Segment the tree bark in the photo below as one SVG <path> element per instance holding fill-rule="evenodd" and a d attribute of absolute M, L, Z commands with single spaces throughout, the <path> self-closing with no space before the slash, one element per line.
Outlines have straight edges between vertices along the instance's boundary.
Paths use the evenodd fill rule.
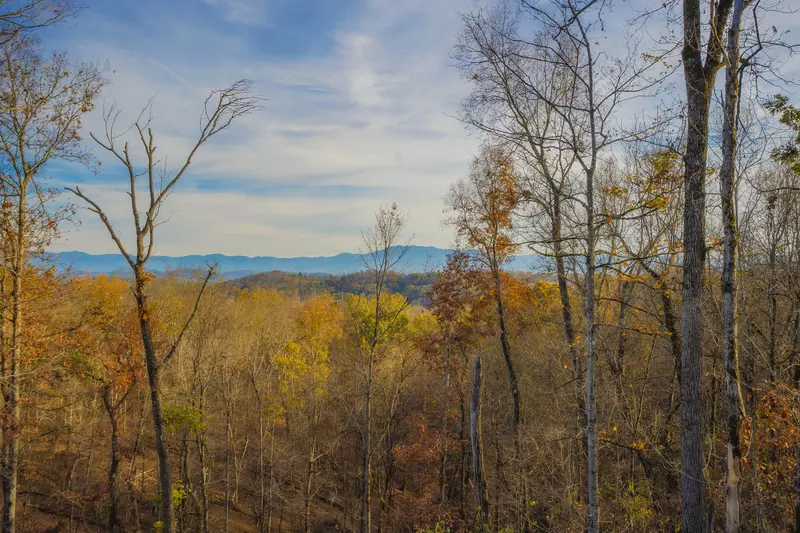
<path fill-rule="evenodd" d="M 439 492 L 439 502 L 443 504 L 447 496 L 446 491 L 447 484 L 446 473 L 446 464 L 448 451 L 447 446 L 447 412 L 449 400 L 449 392 L 450 372 L 449 367 L 450 361 L 449 340 L 447 349 L 443 381 L 442 406 L 441 433 L 441 452 L 440 469 Z"/>
<path fill-rule="evenodd" d="M 687 127 L 684 160 L 684 180 L 685 196 L 683 228 L 683 294 L 681 386 L 681 429 L 682 531 L 702 533 L 707 527 L 706 513 L 709 502 L 707 498 L 703 451 L 702 346 L 702 314 L 703 274 L 706 253 L 705 232 L 705 191 L 710 99 L 722 52 L 721 40 L 715 37 L 722 34 L 730 9 L 732 0 L 717 0 L 713 6 L 705 62 L 702 57 L 701 6 L 696 0 L 683 0 L 683 42 L 682 55 L 687 101 Z"/>
<path fill-rule="evenodd" d="M 586 393 L 586 408 L 587 414 L 586 425 L 584 429 L 587 449 L 587 482 L 588 500 L 587 529 L 589 533 L 597 533 L 599 529 L 599 511 L 598 490 L 596 418 L 595 379 L 596 356 L 595 337 L 596 330 L 595 323 L 596 304 L 595 299 L 595 243 L 593 196 L 593 177 L 590 172 L 587 178 L 587 207 L 586 211 L 587 229 L 587 243 L 584 314 L 586 322 L 587 340 Z"/>
<path fill-rule="evenodd" d="M 275 461 L 274 462 L 275 452 L 275 421 L 274 416 L 269 430 L 270 440 L 269 467 L 268 489 L 267 498 L 267 533 L 271 533 L 272 529 L 272 522 L 274 506 L 274 497 Z"/>
<path fill-rule="evenodd" d="M 202 509 L 201 508 L 200 525 L 201 533 L 209 533 L 209 509 L 208 486 L 208 466 L 206 463 L 206 446 L 205 431 L 202 431 L 197 437 L 196 445 L 197 447 L 200 470 L 200 494 Z"/>
<path fill-rule="evenodd" d="M 467 473 L 467 438 L 466 434 L 467 430 L 467 421 L 465 401 L 465 396 L 462 383 L 460 386 L 460 420 L 461 424 L 460 431 L 460 443 L 461 447 L 460 454 L 459 496 L 459 516 L 462 521 L 466 519 L 465 501 L 466 497 Z"/>
<path fill-rule="evenodd" d="M 311 432 L 307 462 L 306 475 L 304 490 L 304 533 L 311 533 L 311 503 L 314 493 L 313 485 L 315 472 L 317 448 L 317 442 L 321 413 L 315 398 L 313 407 Z"/>
<path fill-rule="evenodd" d="M 251 378 L 259 412 L 258 417 L 258 431 L 259 435 L 258 446 L 258 464 L 259 486 L 258 529 L 259 533 L 264 533 L 266 524 L 266 498 L 264 452 L 264 436 L 265 432 L 264 423 L 264 412 L 263 399 L 256 381 L 255 373 L 252 373 Z"/>
<path fill-rule="evenodd" d="M 483 453 L 481 418 L 482 405 L 481 394 L 481 357 L 479 353 L 475 359 L 472 391 L 470 395 L 470 438 L 472 454 L 472 462 L 476 502 L 482 521 L 482 526 L 489 526 L 489 505 Z"/>
<path fill-rule="evenodd" d="M 557 281 L 561 306 L 564 333 L 569 351 L 572 368 L 574 394 L 578 415 L 577 419 L 579 432 L 581 436 L 579 445 L 580 455 L 577 461 L 576 472 L 580 475 L 584 471 L 583 466 L 587 452 L 586 436 L 583 428 L 587 427 L 587 417 L 585 397 L 583 393 L 583 366 L 577 345 L 571 299 L 569 291 L 567 274 L 564 262 L 561 228 L 560 197 L 561 192 L 552 186 L 553 204 L 552 234 L 556 267 Z M 578 482 L 582 493 L 584 485 L 580 477 Z"/>
<path fill-rule="evenodd" d="M 141 266 L 135 273 L 136 277 L 135 295 L 137 304 L 141 333 L 145 355 L 145 360 L 151 395 L 151 402 L 155 440 L 159 469 L 159 491 L 161 503 L 160 514 L 160 519 L 163 524 L 163 533 L 172 533 L 173 527 L 172 477 L 166 438 L 164 417 L 162 406 L 160 378 L 160 365 L 153 340 L 152 326 L 149 309 L 145 292 L 146 274 Z"/>
<path fill-rule="evenodd" d="M 225 459 L 225 480 L 224 503 L 224 529 L 225 533 L 229 533 L 230 519 L 230 477 L 229 473 L 230 469 L 230 455 L 228 452 Z"/>
<path fill-rule="evenodd" d="M 492 271 L 494 281 L 496 304 L 500 334 L 501 345 L 508 375 L 513 404 L 513 428 L 516 442 L 519 436 L 520 416 L 520 397 L 517 377 L 511 357 L 511 350 L 507 332 L 499 267 L 495 266 Z"/>
<path fill-rule="evenodd" d="M 20 428 L 20 370 L 22 343 L 23 311 L 22 307 L 23 279 L 26 262 L 26 250 L 27 244 L 25 236 L 27 221 L 27 180 L 20 189 L 16 217 L 16 235 L 14 246 L 12 281 L 12 318 L 11 347 L 8 378 L 8 394 L 5 400 L 5 406 L 3 430 L 3 463 L 2 474 L 3 496 L 3 533 L 14 533 L 16 526 L 16 516 L 19 458 L 18 440 Z"/>
<path fill-rule="evenodd" d="M 769 258 L 769 268 L 768 292 L 769 306 L 769 347 L 768 358 L 770 375 L 770 379 L 773 383 L 776 377 L 775 373 L 776 363 L 776 331 L 778 306 L 776 288 L 776 257 L 778 242 L 773 242 L 770 247 Z M 800 315 L 796 315 L 795 320 L 800 319 Z"/>
<path fill-rule="evenodd" d="M 741 428 L 741 395 L 739 369 L 737 275 L 738 233 L 736 207 L 736 179 L 735 174 L 737 143 L 737 131 L 739 92 L 739 43 L 742 12 L 744 7 L 743 0 L 735 0 L 727 37 L 727 60 L 725 90 L 723 133 L 723 159 L 720 176 L 723 224 L 724 228 L 722 286 L 723 351 L 727 405 L 727 451 L 726 474 L 726 533 L 738 533 L 740 528 L 740 494 L 741 460 L 740 434 Z"/>
<path fill-rule="evenodd" d="M 109 531 L 115 533 L 122 531 L 118 516 L 119 492 L 118 474 L 120 461 L 119 452 L 119 435 L 117 415 L 117 410 L 112 401 L 111 396 L 111 387 L 106 383 L 103 390 L 103 402 L 108 415 L 111 428 L 110 461 L 108 475 L 108 488 L 109 498 L 108 515 L 107 519 Z"/>
<path fill-rule="evenodd" d="M 200 500 L 202 507 L 200 514 L 200 531 L 203 533 L 209 533 L 209 509 L 208 486 L 208 466 L 206 462 L 207 444 L 206 433 L 206 429 L 202 428 L 196 434 L 196 445 L 200 470 L 200 479 L 199 483 L 200 493 Z M 199 409 L 201 414 L 205 419 L 205 385 L 201 382 L 199 386 Z"/>
<path fill-rule="evenodd" d="M 371 419 L 372 383 L 374 363 L 374 354 L 375 350 L 373 346 L 370 351 L 367 363 L 366 376 L 366 391 L 362 422 L 363 428 L 362 451 L 361 496 L 360 527 L 360 533 L 370 533 L 371 529 Z M 376 313 L 376 324 L 378 318 Z"/>

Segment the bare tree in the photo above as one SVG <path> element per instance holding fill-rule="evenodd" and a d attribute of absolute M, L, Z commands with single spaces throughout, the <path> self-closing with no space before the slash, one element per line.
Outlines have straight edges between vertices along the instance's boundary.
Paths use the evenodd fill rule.
<path fill-rule="evenodd" d="M 479 352 L 475 358 L 472 388 L 470 394 L 470 438 L 472 458 L 473 480 L 477 504 L 483 525 L 489 525 L 489 504 L 483 453 L 482 412 L 482 396 L 481 357 Z"/>
<path fill-rule="evenodd" d="M 198 138 L 183 163 L 176 172 L 169 174 L 156 155 L 156 147 L 150 121 L 151 103 L 146 107 L 132 126 L 120 134 L 115 128 L 120 112 L 115 105 L 104 111 L 105 135 L 102 139 L 92 134 L 93 139 L 120 162 L 128 175 L 131 214 L 135 233 L 134 253 L 130 254 L 108 217 L 99 204 L 83 193 L 79 187 L 68 189 L 87 204 L 89 210 L 97 215 L 105 226 L 111 238 L 132 269 L 134 276 L 133 292 L 136 300 L 149 384 L 159 470 L 159 485 L 161 504 L 160 517 L 164 533 L 171 533 L 173 527 L 172 478 L 165 433 L 161 394 L 160 373 L 176 352 L 197 311 L 204 291 L 215 272 L 215 267 L 209 267 L 193 308 L 176 338 L 164 355 L 159 355 L 154 340 L 154 326 L 151 307 L 148 300 L 147 287 L 154 276 L 146 270 L 155 246 L 155 233 L 163 203 L 186 172 L 198 150 L 215 135 L 229 128 L 234 121 L 258 109 L 261 100 L 251 94 L 252 82 L 241 80 L 224 89 L 215 90 L 207 97 L 201 117 L 201 130 Z M 120 139 L 130 131 L 134 132 L 147 162 L 141 170 L 133 161 L 128 140 L 120 147 Z M 144 211 L 139 207 L 142 196 L 140 189 L 140 178 L 144 178 Z"/>
<path fill-rule="evenodd" d="M 736 205 L 737 188 L 735 172 L 737 147 L 738 115 L 740 92 L 740 37 L 745 0 L 734 0 L 730 24 L 727 31 L 725 92 L 722 147 L 723 157 L 720 175 L 720 187 L 722 202 L 723 230 L 723 260 L 722 283 L 723 315 L 723 352 L 725 371 L 725 386 L 727 398 L 727 419 L 726 518 L 725 533 L 738 533 L 740 526 L 740 504 L 739 483 L 741 475 L 741 452 L 740 439 L 742 410 L 742 401 L 739 370 L 737 277 L 738 231 Z"/>
<path fill-rule="evenodd" d="M 395 203 L 390 206 L 382 206 L 375 212 L 375 227 L 363 232 L 362 236 L 366 250 L 364 257 L 364 267 L 368 274 L 374 297 L 373 307 L 367 311 L 372 315 L 369 319 L 356 321 L 357 336 L 364 341 L 365 351 L 361 370 L 364 380 L 364 399 L 361 424 L 362 428 L 361 503 L 359 520 L 361 533 L 371 533 L 372 446 L 371 437 L 373 388 L 379 347 L 395 332 L 407 304 L 393 306 L 386 286 L 389 274 L 401 267 L 409 245 L 398 244 L 407 221 L 407 215 L 401 212 Z"/>
<path fill-rule="evenodd" d="M 604 223 L 595 210 L 595 180 L 601 158 L 615 143 L 640 137 L 644 131 L 625 131 L 616 127 L 618 112 L 624 103 L 647 94 L 663 77 L 650 74 L 661 62 L 659 58 L 637 53 L 635 40 L 629 40 L 629 47 L 618 57 L 598 52 L 596 35 L 602 28 L 608 2 L 596 1 L 586 3 L 569 0 L 554 0 L 544 3 L 522 1 L 524 12 L 533 24 L 535 32 L 531 39 L 520 35 L 519 24 L 513 17 L 503 16 L 492 18 L 480 27 L 484 49 L 503 56 L 497 76 L 505 85 L 528 94 L 528 102 L 540 102 L 546 115 L 558 117 L 559 124 L 544 132 L 544 141 L 559 153 L 561 169 L 573 173 L 582 190 L 572 192 L 568 198 L 578 206 L 581 220 L 577 222 L 579 229 L 580 254 L 584 257 L 583 306 L 586 328 L 586 423 L 583 427 L 587 453 L 587 527 L 590 532 L 596 532 L 599 526 L 598 505 L 595 388 L 596 360 L 596 298 L 595 283 L 598 230 Z M 542 131 L 534 134 L 532 128 L 526 129 L 526 113 L 510 113 L 510 120 L 521 121 L 523 135 L 534 135 L 532 146 L 542 145 Z M 551 184 L 549 193 L 561 197 L 566 189 Z M 531 74 L 540 71 L 555 73 L 553 78 Z M 563 90 L 552 91 L 554 83 Z M 531 150 L 535 158 L 538 148 Z M 540 162 L 538 170 L 546 169 Z M 504 91 L 507 100 L 509 91 Z"/>
<path fill-rule="evenodd" d="M 527 57 L 530 51 L 517 34 L 522 17 L 521 11 L 503 3 L 491 10 L 479 9 L 463 16 L 463 27 L 453 54 L 464 77 L 472 86 L 472 93 L 462 103 L 461 120 L 487 137 L 489 142 L 498 144 L 514 155 L 519 201 L 519 212 L 513 238 L 541 255 L 553 258 L 561 305 L 563 331 L 570 357 L 577 414 L 575 421 L 580 435 L 586 426 L 586 412 L 583 386 L 583 357 L 579 355 L 572 296 L 569 285 L 572 272 L 568 272 L 567 260 L 573 243 L 570 228 L 565 222 L 565 207 L 570 201 L 571 172 L 575 159 L 568 144 L 562 141 L 569 125 L 551 104 L 567 91 L 571 79 L 568 73 L 555 62 L 551 64 L 539 63 Z M 586 450 L 584 437 L 579 440 L 580 453 L 576 455 L 577 471 L 581 472 Z M 525 80 L 521 80 L 517 73 L 524 69 Z M 546 98 L 537 98 L 537 91 L 544 93 Z M 525 510 L 530 506 L 522 502 Z"/>

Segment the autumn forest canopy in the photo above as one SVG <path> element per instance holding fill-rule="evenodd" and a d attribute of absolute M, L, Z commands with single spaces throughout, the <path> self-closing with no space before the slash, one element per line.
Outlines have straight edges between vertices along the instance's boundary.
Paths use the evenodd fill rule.
<path fill-rule="evenodd" d="M 0 0 L 0 481 L 2 533 L 27 532 L 379 532 L 581 532 L 800 532 L 800 113 L 792 64 L 799 43 L 779 24 L 799 21 L 795 5 L 781 0 L 671 0 L 650 4 L 605 0 L 486 0 L 464 10 L 448 61 L 461 74 L 467 96 L 445 111 L 481 141 L 473 159 L 442 199 L 444 226 L 456 248 L 438 271 L 406 272 L 403 257 L 412 241 L 408 205 L 375 205 L 373 225 L 363 228 L 363 269 L 340 277 L 268 272 L 228 281 L 215 268 L 157 273 L 150 267 L 173 201 L 198 167 L 198 155 L 253 117 L 269 122 L 257 82 L 236 79 L 199 100 L 193 140 L 177 154 L 160 149 L 173 132 L 155 127 L 159 101 L 151 100 L 127 123 L 120 103 L 106 101 L 107 68 L 44 46 L 41 32 L 84 15 L 72 0 Z M 53 262 L 52 246 L 67 223 L 94 219 L 127 266 L 121 276 L 66 273 Z M 124 198 L 124 216 L 93 190 L 52 187 L 51 174 L 68 166 L 77 175 L 94 172 Z M 511 261 L 526 253 L 541 258 L 530 273 L 510 272 Z M 98 116 L 99 130 L 83 122 Z"/>

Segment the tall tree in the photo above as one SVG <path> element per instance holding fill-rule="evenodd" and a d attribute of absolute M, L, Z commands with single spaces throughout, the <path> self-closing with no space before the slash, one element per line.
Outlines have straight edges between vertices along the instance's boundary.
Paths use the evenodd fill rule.
<path fill-rule="evenodd" d="M 683 271 L 681 394 L 681 431 L 682 531 L 703 532 L 707 527 L 708 502 L 704 467 L 702 418 L 703 414 L 702 383 L 702 318 L 703 272 L 706 254 L 705 218 L 706 214 L 706 184 L 710 102 L 717 73 L 722 66 L 723 43 L 722 39 L 733 0 L 714 0 L 710 7 L 711 16 L 705 38 L 701 22 L 702 12 L 700 3 L 695 0 L 683 0 L 683 40 L 682 55 L 686 95 L 686 134 L 684 158 Z"/>
<path fill-rule="evenodd" d="M 359 525 L 360 533 L 370 533 L 372 526 L 371 514 L 372 498 L 372 443 L 371 439 L 373 391 L 378 353 L 379 349 L 397 330 L 406 320 L 404 313 L 408 303 L 403 298 L 401 302 L 388 291 L 387 282 L 390 274 L 400 269 L 408 247 L 399 242 L 407 221 L 407 215 L 400 211 L 396 204 L 380 207 L 375 214 L 375 225 L 361 234 L 366 248 L 364 264 L 369 280 L 369 289 L 373 296 L 369 301 L 362 298 L 351 299 L 350 308 L 363 354 L 361 370 L 364 380 L 364 396 L 361 425 L 362 436 L 361 495 Z"/>
<path fill-rule="evenodd" d="M 473 162 L 468 178 L 453 186 L 445 200 L 446 206 L 451 215 L 448 222 L 469 247 L 476 251 L 475 260 L 489 271 L 492 279 L 493 297 L 497 314 L 498 331 L 508 376 L 513 408 L 512 422 L 515 436 L 519 436 L 520 418 L 520 397 L 518 380 L 512 357 L 504 306 L 501 272 L 504 265 L 513 258 L 516 248 L 509 233 L 513 229 L 512 214 L 519 201 L 511 158 L 503 149 L 495 147 L 485 147 Z"/>
<path fill-rule="evenodd" d="M 66 213 L 49 205 L 54 195 L 45 185 L 45 170 L 48 163 L 56 159 L 88 163 L 91 158 L 80 142 L 79 132 L 82 116 L 93 108 L 94 101 L 104 83 L 100 70 L 92 64 L 74 64 L 63 54 L 46 55 L 37 39 L 21 33 L 15 33 L 0 44 L 0 57 L 2 72 L 0 79 L 0 163 L 7 200 L 11 205 L 6 237 L 3 275 L 8 275 L 11 285 L 10 324 L 10 341 L 8 350 L 3 347 L 2 359 L 3 383 L 3 436 L 1 480 L 3 487 L 3 533 L 15 531 L 19 455 L 21 366 L 25 350 L 25 290 L 25 279 L 29 277 L 32 267 L 32 260 L 40 256 L 54 235 L 59 221 Z"/>
<path fill-rule="evenodd" d="M 513 43 L 503 74 L 515 85 L 519 84 L 538 101 L 543 102 L 550 113 L 556 115 L 562 125 L 551 130 L 547 137 L 548 145 L 561 152 L 567 168 L 575 168 L 576 181 L 581 188 L 570 192 L 570 198 L 575 201 L 581 212 L 578 230 L 579 254 L 584 258 L 583 295 L 583 312 L 586 330 L 585 421 L 584 432 L 587 456 L 586 481 L 587 501 L 587 529 L 593 533 L 599 529 L 599 503 L 597 473 L 596 367 L 597 297 L 595 288 L 598 230 L 605 222 L 595 208 L 595 183 L 601 158 L 617 143 L 636 138 L 647 133 L 647 128 L 619 129 L 616 124 L 621 106 L 628 100 L 645 96 L 656 84 L 660 76 L 653 73 L 662 63 L 658 57 L 638 53 L 634 43 L 623 54 L 609 54 L 597 49 L 604 16 L 610 5 L 606 2 L 576 2 L 572 0 L 552 0 L 544 3 L 523 2 L 523 10 L 533 23 L 534 33 L 532 37 L 519 36 L 520 25 L 512 20 L 497 30 Z M 528 73 L 539 69 L 556 74 L 551 83 Z M 553 84 L 562 89 L 553 92 Z"/>
<path fill-rule="evenodd" d="M 566 260 L 570 252 L 571 236 L 565 222 L 565 207 L 570 201 L 570 175 L 575 159 L 568 143 L 562 141 L 569 125 L 554 105 L 567 91 L 571 78 L 566 69 L 557 62 L 539 63 L 528 56 L 530 49 L 519 36 L 518 27 L 522 22 L 521 12 L 504 3 L 490 10 L 480 8 L 463 16 L 463 28 L 454 50 L 454 56 L 462 73 L 472 86 L 472 93 L 462 103 L 461 120 L 486 136 L 489 142 L 497 143 L 516 155 L 515 165 L 519 168 L 519 202 L 526 228 L 517 227 L 515 233 L 536 252 L 553 257 L 562 309 L 563 329 L 572 362 L 579 428 L 586 427 L 585 400 L 581 384 L 583 379 L 583 360 L 579 355 L 572 297 L 569 287 L 570 276 Z"/>
<path fill-rule="evenodd" d="M 742 403 L 739 368 L 738 326 L 737 271 L 738 242 L 736 168 L 738 117 L 740 90 L 740 36 L 745 0 L 734 0 L 730 23 L 727 31 L 725 93 L 723 114 L 722 165 L 720 172 L 720 185 L 724 234 L 723 239 L 722 301 L 723 309 L 723 353 L 725 372 L 725 385 L 727 400 L 726 522 L 725 533 L 738 533 L 740 528 L 740 506 L 741 448 L 740 441 L 742 410 Z"/>
<path fill-rule="evenodd" d="M 89 210 L 97 215 L 105 226 L 111 238 L 131 268 L 134 275 L 133 293 L 136 301 L 149 385 L 159 471 L 160 518 L 164 533 L 171 533 L 173 529 L 172 477 L 166 440 L 160 376 L 161 371 L 175 354 L 198 309 L 204 290 L 214 274 L 214 267 L 209 268 L 192 310 L 186 319 L 175 340 L 163 355 L 159 355 L 154 338 L 155 327 L 152 308 L 148 298 L 148 287 L 154 276 L 146 269 L 155 247 L 155 230 L 159 224 L 159 215 L 165 200 L 185 175 L 199 149 L 214 136 L 230 127 L 234 121 L 256 110 L 260 100 L 251 94 L 251 81 L 241 80 L 224 89 L 214 90 L 206 99 L 201 118 L 201 131 L 185 160 L 175 173 L 168 173 L 156 155 L 156 147 L 149 119 L 143 118 L 150 109 L 150 103 L 131 128 L 120 134 L 115 128 L 120 112 L 114 105 L 104 111 L 105 127 L 105 138 L 92 137 L 99 146 L 108 152 L 121 163 L 128 177 L 130 206 L 135 239 L 133 255 L 129 252 L 104 210 L 77 187 L 69 190 L 87 204 Z M 134 131 L 144 156 L 145 168 L 139 168 L 131 157 L 129 141 L 125 141 L 120 148 L 119 143 L 127 131 Z M 145 210 L 140 211 L 141 191 L 140 178 L 145 178 Z"/>

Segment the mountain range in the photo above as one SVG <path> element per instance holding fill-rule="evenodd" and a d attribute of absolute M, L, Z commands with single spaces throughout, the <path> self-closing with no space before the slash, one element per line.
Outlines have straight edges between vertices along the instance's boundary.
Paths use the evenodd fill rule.
<path fill-rule="evenodd" d="M 229 280 L 261 272 L 279 271 L 291 273 L 326 274 L 347 274 L 365 270 L 365 254 L 353 253 L 341 253 L 333 256 L 283 258 L 267 256 L 249 257 L 218 254 L 175 256 L 152 256 L 148 264 L 149 269 L 155 273 L 163 273 L 171 270 L 203 268 L 207 265 L 216 264 L 220 273 Z M 78 251 L 50 252 L 49 257 L 61 271 L 68 269 L 76 273 L 104 274 L 121 273 L 127 274 L 130 268 L 124 257 L 119 254 L 90 254 Z M 444 265 L 448 254 L 451 250 L 428 246 L 409 246 L 398 269 L 407 273 L 427 272 L 441 269 Z M 542 265 L 544 260 L 541 256 L 523 255 L 515 258 L 506 268 L 513 271 L 531 271 Z"/>

